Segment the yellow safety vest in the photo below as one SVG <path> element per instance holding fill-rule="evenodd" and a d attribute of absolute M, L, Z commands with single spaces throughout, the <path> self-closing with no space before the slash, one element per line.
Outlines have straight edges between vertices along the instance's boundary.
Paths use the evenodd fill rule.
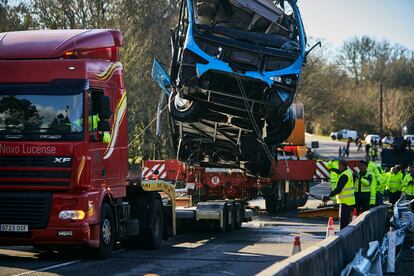
<path fill-rule="evenodd" d="M 332 189 L 336 188 L 336 186 L 338 178 L 338 174 L 331 169 L 339 169 L 339 162 L 336 160 L 332 160 L 327 163 L 326 162 L 326 166 L 330 171 L 330 177 L 331 187 Z"/>
<path fill-rule="evenodd" d="M 376 162 L 370 161 L 368 162 L 367 171 L 370 172 L 373 176 L 373 180 L 371 184 L 371 190 L 370 205 L 375 205 L 376 203 L 376 194 L 377 190 L 381 190 L 380 189 L 376 187 L 380 185 L 379 181 L 380 179 L 379 171 L 375 163 Z"/>
<path fill-rule="evenodd" d="M 89 130 L 90 132 L 94 131 L 98 128 L 98 124 L 100 120 L 98 115 L 91 115 L 93 116 L 88 116 L 88 124 Z M 105 131 L 106 132 L 103 132 L 102 142 L 105 143 L 109 143 L 111 139 L 111 136 L 109 132 Z"/>
<path fill-rule="evenodd" d="M 414 180 L 413 176 L 410 175 L 412 174 L 407 174 L 404 178 L 402 184 L 403 188 L 402 189 L 407 195 L 414 196 Z"/>
<path fill-rule="evenodd" d="M 373 181 L 373 177 L 371 173 L 367 171 L 365 174 L 357 178 L 356 179 L 354 185 L 355 183 L 355 192 L 371 192 L 371 182 Z M 369 176 L 371 176 L 371 181 L 369 180 Z"/>
<path fill-rule="evenodd" d="M 400 191 L 401 191 L 402 181 L 402 175 L 399 171 L 397 174 L 391 173 L 390 174 L 388 178 L 387 185 L 387 190 L 388 190 L 393 193 Z"/>
<path fill-rule="evenodd" d="M 377 168 L 378 175 L 376 176 L 378 177 L 377 182 L 378 182 L 377 184 L 376 191 L 382 193 L 380 194 L 384 194 L 386 185 L 386 178 L 382 169 L 379 164 L 376 164 Z"/>
<path fill-rule="evenodd" d="M 346 175 L 348 177 L 348 181 L 347 182 L 339 194 L 336 195 L 336 197 L 338 204 L 344 204 L 350 206 L 355 204 L 354 187 L 352 172 L 348 169 L 347 169 L 341 173 L 338 178 L 338 180 L 340 179 L 342 175 Z"/>

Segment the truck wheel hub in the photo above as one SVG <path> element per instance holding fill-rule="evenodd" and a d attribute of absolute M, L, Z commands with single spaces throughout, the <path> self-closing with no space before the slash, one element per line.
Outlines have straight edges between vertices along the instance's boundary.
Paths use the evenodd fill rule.
<path fill-rule="evenodd" d="M 105 219 L 104 223 L 103 221 L 102 232 L 103 242 L 107 245 L 109 245 L 111 240 L 111 224 L 109 220 L 107 219 Z"/>
<path fill-rule="evenodd" d="M 193 104 L 193 102 L 189 100 L 181 98 L 178 93 L 175 97 L 174 101 L 174 105 L 177 110 L 181 112 L 184 112 L 191 108 L 191 107 Z"/>

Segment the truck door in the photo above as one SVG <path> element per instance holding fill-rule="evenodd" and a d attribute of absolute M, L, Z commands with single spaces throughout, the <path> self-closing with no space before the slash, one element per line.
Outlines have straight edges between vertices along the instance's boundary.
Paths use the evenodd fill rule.
<path fill-rule="evenodd" d="M 101 102 L 101 98 L 104 97 L 104 91 L 101 89 L 93 88 L 88 91 L 88 115 L 89 151 L 91 158 L 91 177 L 92 184 L 96 184 L 100 186 L 104 181 L 106 185 L 115 185 L 119 177 L 119 166 L 115 165 L 119 163 L 119 152 L 116 148 L 108 159 L 103 158 L 110 144 L 111 138 L 111 131 L 98 131 L 98 125 L 102 119 L 100 115 Z M 108 123 L 112 126 L 111 122 L 113 119 L 113 115 Z"/>

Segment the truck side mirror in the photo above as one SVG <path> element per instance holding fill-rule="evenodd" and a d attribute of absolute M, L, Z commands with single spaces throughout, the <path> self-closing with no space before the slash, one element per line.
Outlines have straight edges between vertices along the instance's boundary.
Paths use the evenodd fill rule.
<path fill-rule="evenodd" d="M 112 114 L 110 106 L 110 97 L 108 96 L 100 96 L 99 99 L 99 117 L 101 120 L 102 121 L 109 119 L 111 119 L 110 118 Z"/>
<path fill-rule="evenodd" d="M 97 127 L 98 131 L 104 132 L 106 131 L 110 131 L 111 126 L 110 125 L 109 121 L 107 120 L 102 120 L 98 122 L 98 126 Z"/>

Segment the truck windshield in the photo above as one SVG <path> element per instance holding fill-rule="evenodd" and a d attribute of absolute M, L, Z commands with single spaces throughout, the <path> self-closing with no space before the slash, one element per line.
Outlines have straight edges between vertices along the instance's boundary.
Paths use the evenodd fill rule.
<path fill-rule="evenodd" d="M 83 117 L 83 93 L 72 95 L 43 95 L 5 94 L 0 94 L 0 134 L 23 134 L 60 135 L 82 133 L 84 128 Z"/>

